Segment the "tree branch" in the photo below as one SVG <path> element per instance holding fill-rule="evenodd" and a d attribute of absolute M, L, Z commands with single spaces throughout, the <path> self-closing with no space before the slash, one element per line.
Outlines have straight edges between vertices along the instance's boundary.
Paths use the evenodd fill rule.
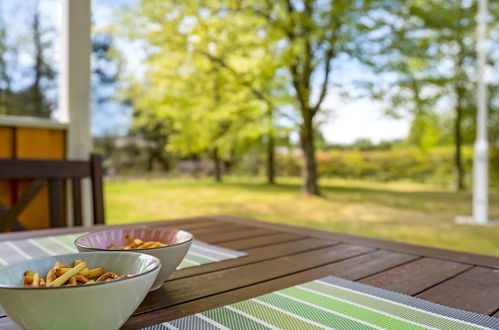
<path fill-rule="evenodd" d="M 326 52 L 325 61 L 325 68 L 324 79 L 321 88 L 320 92 L 319 97 L 316 103 L 312 108 L 313 115 L 318 112 L 328 92 L 329 82 L 332 64 L 332 60 L 336 54 L 335 49 L 336 44 L 338 39 L 338 35 L 341 28 L 341 23 L 338 18 L 337 21 L 333 36 L 331 39 L 329 48 Z"/>
<path fill-rule="evenodd" d="M 314 115 L 318 112 L 327 94 L 328 90 L 330 73 L 331 71 L 331 62 L 335 52 L 334 51 L 333 46 L 331 46 L 326 53 L 325 64 L 326 68 L 325 69 L 325 74 L 319 97 L 316 104 L 312 107 L 312 111 Z"/>
<path fill-rule="evenodd" d="M 205 51 L 198 50 L 196 51 L 208 58 L 212 62 L 216 63 L 227 70 L 235 77 L 236 77 L 239 84 L 249 89 L 257 98 L 266 103 L 269 107 L 273 107 L 273 103 L 262 91 L 257 89 L 238 72 L 224 61 L 222 58 L 215 56 Z"/>

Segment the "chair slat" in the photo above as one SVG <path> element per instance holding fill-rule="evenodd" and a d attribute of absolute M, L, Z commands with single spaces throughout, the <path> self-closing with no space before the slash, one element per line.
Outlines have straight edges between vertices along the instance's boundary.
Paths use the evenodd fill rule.
<path fill-rule="evenodd" d="M 17 222 L 17 218 L 20 214 L 27 206 L 29 203 L 40 190 L 44 186 L 45 180 L 38 179 L 30 183 L 19 200 L 15 204 L 10 210 L 8 210 L 4 216 L 0 216 L 0 229 L 3 231 L 10 227 L 12 230 L 19 229 L 21 228 L 15 224 Z"/>
<path fill-rule="evenodd" d="M 25 227 L 17 221 L 14 221 L 10 223 L 10 226 L 11 230 L 16 231 L 21 231 L 25 230 Z M 9 210 L 0 203 L 0 222 L 1 224 L 3 220 L 2 220 L 9 212 Z"/>
<path fill-rule="evenodd" d="M 62 209 L 61 200 L 61 181 L 58 179 L 50 179 L 49 182 L 49 207 L 51 227 L 55 228 L 56 227 L 61 227 L 62 225 L 61 213 Z"/>
<path fill-rule="evenodd" d="M 2 159 L 0 162 L 0 179 L 39 179 L 59 178 L 82 177 L 90 177 L 90 167 L 88 161 L 48 160 L 18 159 Z"/>
<path fill-rule="evenodd" d="M 72 184 L 72 195 L 73 209 L 74 225 L 77 226 L 82 226 L 82 198 L 81 183 L 81 179 L 79 178 L 74 178 L 71 180 Z"/>
<path fill-rule="evenodd" d="M 101 166 L 102 159 L 100 155 L 92 154 L 90 160 L 91 177 L 92 185 L 93 208 L 94 224 L 104 224 L 105 222 L 104 208 L 103 191 L 103 185 L 102 176 L 103 178 L 102 164 Z"/>

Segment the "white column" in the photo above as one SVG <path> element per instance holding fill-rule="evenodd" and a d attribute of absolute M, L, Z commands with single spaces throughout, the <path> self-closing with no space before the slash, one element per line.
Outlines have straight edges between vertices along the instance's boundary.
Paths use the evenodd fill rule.
<path fill-rule="evenodd" d="M 92 148 L 91 128 L 91 74 L 90 67 L 91 45 L 91 0 L 60 0 L 62 9 L 61 36 L 61 54 L 59 74 L 59 111 L 61 120 L 68 122 L 67 137 L 67 159 L 83 159 L 87 161 Z M 83 220 L 85 225 L 90 225 L 92 217 L 91 194 L 89 182 L 83 182 Z"/>
<path fill-rule="evenodd" d="M 487 11 L 487 0 L 480 0 L 477 19 L 477 55 L 478 59 L 477 66 L 478 83 L 477 88 L 477 116 L 476 139 L 474 146 L 473 175 L 473 208 L 472 213 L 473 222 L 480 224 L 486 224 L 488 220 L 488 151 L 487 128 L 487 84 L 485 78 L 486 56 L 487 52 L 486 37 L 487 31 L 486 27 Z"/>

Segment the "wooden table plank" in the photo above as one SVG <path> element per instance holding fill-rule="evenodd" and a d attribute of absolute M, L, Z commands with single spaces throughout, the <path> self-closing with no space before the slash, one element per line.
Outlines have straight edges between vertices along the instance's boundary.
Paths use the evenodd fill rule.
<path fill-rule="evenodd" d="M 346 260 L 333 264 L 328 274 L 355 281 L 366 277 L 406 263 L 418 259 L 419 257 L 411 255 L 388 251 L 381 250 Z"/>
<path fill-rule="evenodd" d="M 473 267 L 469 265 L 447 261 L 428 258 L 423 258 L 372 276 L 359 281 L 362 283 L 409 295 L 414 295 L 436 284 L 444 281 L 452 277 Z"/>
<path fill-rule="evenodd" d="M 499 268 L 499 258 L 497 257 L 476 254 L 442 249 L 405 243 L 378 239 L 347 234 L 325 231 L 302 227 L 296 227 L 288 225 L 271 223 L 250 219 L 225 215 L 214 215 L 207 218 L 241 224 L 242 225 L 250 225 L 271 230 L 310 236 L 319 238 L 328 239 L 354 244 L 362 245 L 386 250 L 436 258 L 473 265 L 477 265 L 495 268 Z"/>
<path fill-rule="evenodd" d="M 382 251 L 376 251 L 351 258 L 344 261 L 336 262 L 259 283 L 253 285 L 206 297 L 201 300 L 196 300 L 169 307 L 151 312 L 133 316 L 124 324 L 124 329 L 134 329 L 160 323 L 201 312 L 209 309 L 218 307 L 244 300 L 299 284 L 329 275 L 336 275 L 341 273 L 345 268 L 347 261 L 356 261 L 349 263 L 350 270 L 349 274 L 346 278 L 354 280 L 357 277 L 364 277 L 371 274 L 368 268 L 364 266 L 367 261 L 370 264 L 373 271 L 381 271 L 407 261 L 413 256 L 411 256 Z"/>
<path fill-rule="evenodd" d="M 302 235 L 283 233 L 277 233 L 275 234 L 269 235 L 261 237 L 257 237 L 245 239 L 241 239 L 236 241 L 221 243 L 217 245 L 227 248 L 232 249 L 244 250 L 259 247 L 267 246 L 279 243 L 293 241 L 305 238 L 306 236 Z"/>
<path fill-rule="evenodd" d="M 339 242 L 310 238 L 296 241 L 283 243 L 279 244 L 246 250 L 249 255 L 245 257 L 243 257 L 192 267 L 177 271 L 171 276 L 169 280 L 177 279 L 206 273 L 231 268 L 237 266 L 245 265 L 295 254 L 339 244 Z"/>
<path fill-rule="evenodd" d="M 211 228 L 217 226 L 224 225 L 228 224 L 225 222 L 214 220 L 206 220 L 200 219 L 198 220 L 186 223 L 182 223 L 183 229 L 186 230 L 205 228 L 209 227 Z M 158 221 L 150 223 L 150 222 L 146 225 L 149 227 L 174 227 L 178 224 L 173 224 L 168 221 L 162 221 L 158 222 Z"/>
<path fill-rule="evenodd" d="M 222 223 L 220 224 L 219 224 L 207 227 L 195 228 L 196 229 L 198 234 L 207 235 L 211 234 L 226 233 L 238 231 L 244 231 L 252 229 L 260 229 L 256 227 L 237 225 L 238 224 Z"/>
<path fill-rule="evenodd" d="M 160 309 L 222 292 L 231 290 L 299 272 L 372 251 L 370 248 L 347 244 L 341 244 L 333 246 L 315 250 L 248 265 L 241 266 L 182 279 L 169 281 L 161 288 L 148 294 L 135 313 L 142 313 Z"/>
<path fill-rule="evenodd" d="M 496 312 L 499 308 L 499 270 L 482 267 L 474 267 L 474 268 L 425 291 L 416 296 L 419 298 L 456 308 L 489 315 Z"/>
<path fill-rule="evenodd" d="M 250 229 L 241 231 L 218 232 L 209 234 L 197 235 L 200 239 L 208 243 L 217 244 L 236 240 L 240 239 L 257 237 L 267 235 L 275 234 L 275 231 L 270 231 L 267 229 L 253 228 L 255 229 Z"/>

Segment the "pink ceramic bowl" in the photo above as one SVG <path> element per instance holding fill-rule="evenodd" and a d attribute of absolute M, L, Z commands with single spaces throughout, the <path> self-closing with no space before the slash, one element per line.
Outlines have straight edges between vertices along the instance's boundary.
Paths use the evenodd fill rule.
<path fill-rule="evenodd" d="M 161 269 L 150 291 L 160 288 L 175 270 L 185 256 L 193 240 L 193 235 L 187 231 L 165 228 L 131 227 L 129 228 L 113 229 L 89 233 L 81 236 L 76 239 L 74 243 L 80 252 L 113 251 L 127 251 L 147 254 L 156 257 L 161 261 L 162 265 Z M 145 242 L 150 241 L 157 241 L 167 245 L 163 247 L 127 250 L 111 249 L 107 247 L 112 244 L 118 246 L 129 245 L 123 236 L 126 234 L 130 235 L 133 239 L 138 238 Z"/>

